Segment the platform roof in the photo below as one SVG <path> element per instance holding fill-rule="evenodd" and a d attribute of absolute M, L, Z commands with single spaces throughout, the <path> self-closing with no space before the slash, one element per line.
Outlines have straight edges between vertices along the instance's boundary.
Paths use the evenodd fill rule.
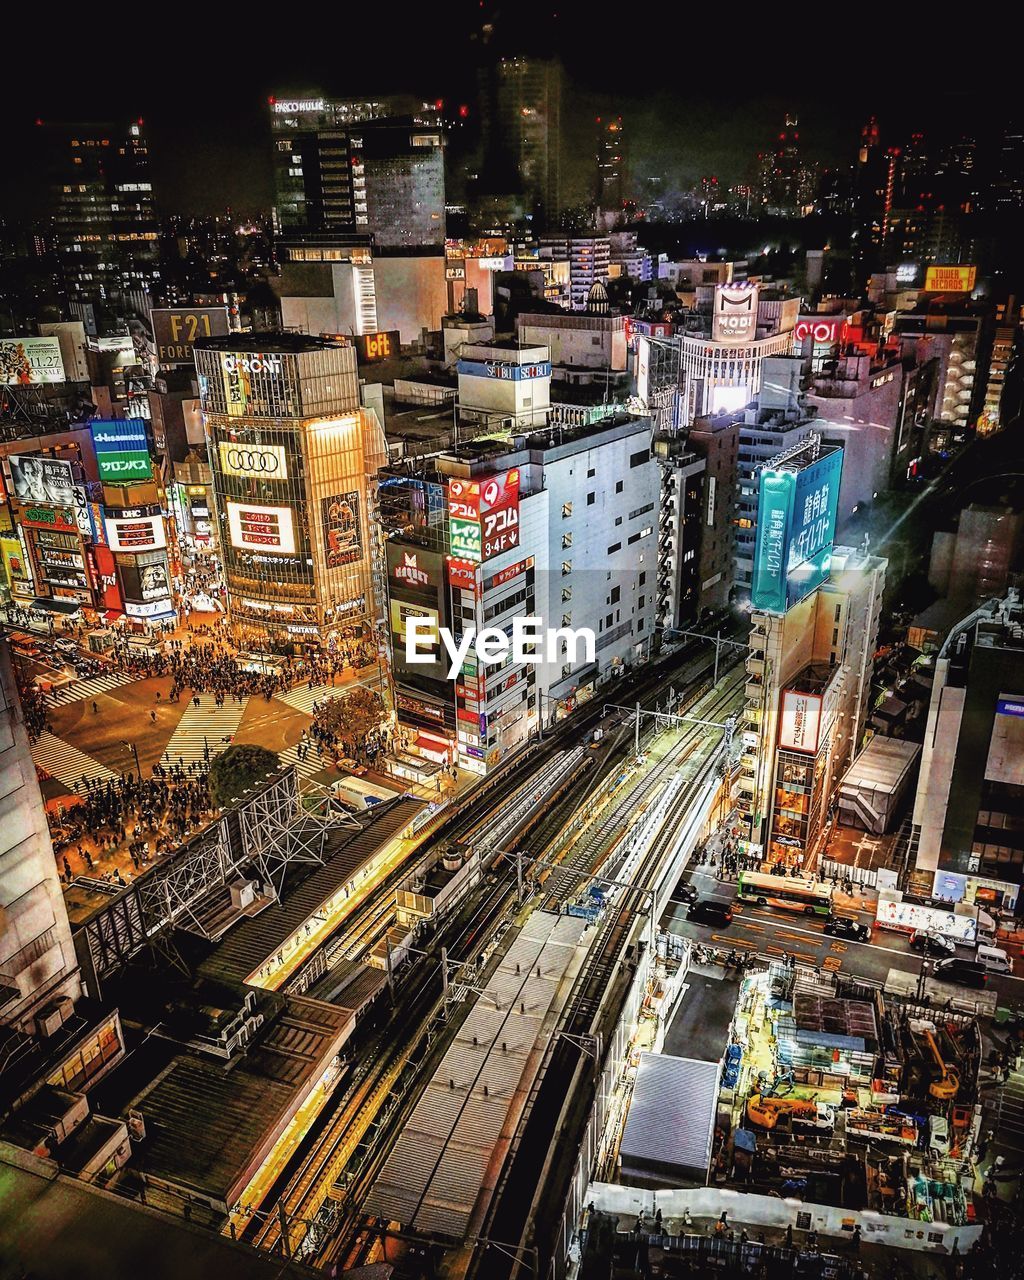
<path fill-rule="evenodd" d="M 707 1172 L 716 1113 L 720 1063 L 647 1052 L 642 1052 L 620 1149 L 623 1168 L 646 1170 L 671 1178 L 675 1172 L 699 1178 Z"/>

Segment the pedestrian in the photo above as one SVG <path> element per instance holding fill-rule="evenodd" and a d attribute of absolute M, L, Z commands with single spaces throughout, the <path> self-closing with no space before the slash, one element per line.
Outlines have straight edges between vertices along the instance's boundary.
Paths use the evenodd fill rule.
<path fill-rule="evenodd" d="M 151 721 L 155 723 L 157 720 L 157 714 L 155 710 L 151 709 L 150 712 Z"/>
<path fill-rule="evenodd" d="M 98 704 L 94 699 L 92 702 L 92 709 L 94 714 L 98 713 Z"/>
<path fill-rule="evenodd" d="M 855 1253 L 859 1253 L 861 1242 L 861 1228 L 860 1224 L 855 1224 L 851 1241 L 853 1250 Z"/>

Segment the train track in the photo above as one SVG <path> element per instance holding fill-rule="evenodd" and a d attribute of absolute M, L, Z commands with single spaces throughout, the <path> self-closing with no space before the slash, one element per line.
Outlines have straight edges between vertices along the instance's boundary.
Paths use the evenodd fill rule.
<path fill-rule="evenodd" d="M 528 1114 L 504 1169 L 486 1235 L 509 1242 L 523 1242 L 532 1209 L 537 1211 L 535 1239 L 547 1245 L 551 1223 L 557 1221 L 564 1201 L 563 1187 L 543 1186 L 545 1169 L 555 1138 L 563 1151 L 563 1168 L 570 1173 L 578 1147 L 559 1122 L 573 1081 L 579 1085 L 570 1095 L 578 1105 L 573 1114 L 585 1124 L 595 1085 L 590 1072 L 577 1075 L 583 1055 L 582 1040 L 600 1030 L 608 994 L 635 930 L 637 917 L 644 912 L 681 818 L 695 793 L 718 763 L 717 742 L 711 749 L 690 751 L 688 758 L 700 752 L 689 781 L 671 805 L 656 836 L 623 886 L 608 904 L 565 1011 L 560 1029 L 563 1034 L 555 1041 Z M 487 1251 L 486 1280 L 499 1280 L 518 1274 L 520 1264 L 509 1254 Z M 704 718 L 713 718 L 727 708 L 742 686 L 742 675 L 723 689 L 707 708 Z M 468 1275 L 484 1276 L 479 1254 Z M 521 1190 L 528 1186 L 537 1189 L 532 1202 Z"/>

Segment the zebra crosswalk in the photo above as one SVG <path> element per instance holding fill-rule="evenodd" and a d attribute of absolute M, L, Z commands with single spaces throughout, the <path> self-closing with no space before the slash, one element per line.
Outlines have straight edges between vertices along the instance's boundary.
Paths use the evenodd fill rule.
<path fill-rule="evenodd" d="M 73 684 L 46 695 L 44 699 L 45 705 L 49 707 L 56 707 L 95 697 L 99 694 L 108 692 L 135 681 L 138 677 L 119 672 L 106 672 L 100 675 L 77 681 Z"/>
<path fill-rule="evenodd" d="M 318 684 L 311 687 L 307 682 L 289 689 L 286 693 L 279 693 L 275 695 L 278 700 L 311 717 L 314 715 L 313 703 L 321 703 L 332 697 L 340 697 L 346 690 L 342 688 L 333 688 L 329 685 Z"/>
<path fill-rule="evenodd" d="M 218 708 L 213 694 L 199 695 L 199 707 L 190 702 L 169 741 L 160 762 L 172 766 L 182 761 L 186 764 L 212 758 L 225 750 L 238 728 L 244 714 L 248 699 L 244 699 L 241 705 L 234 700 L 228 700 Z"/>
<path fill-rule="evenodd" d="M 48 774 L 76 792 L 81 791 L 83 778 L 103 782 L 118 776 L 101 763 L 48 730 L 44 730 L 32 745 L 31 751 L 34 763 Z"/>
<path fill-rule="evenodd" d="M 1024 1151 L 1024 1071 L 1014 1069 L 1011 1073 L 1007 1081 L 999 1087 L 995 1095 L 997 1144 L 1018 1152 Z"/>
<path fill-rule="evenodd" d="M 298 744 L 286 748 L 277 753 L 283 765 L 294 765 L 300 778 L 307 779 L 313 777 L 325 768 L 325 761 L 321 758 L 313 746 L 304 760 L 299 759 Z"/>

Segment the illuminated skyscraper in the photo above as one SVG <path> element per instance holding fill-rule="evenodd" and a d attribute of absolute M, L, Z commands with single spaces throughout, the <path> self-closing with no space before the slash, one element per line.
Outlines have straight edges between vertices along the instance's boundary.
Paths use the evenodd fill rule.
<path fill-rule="evenodd" d="M 626 137 L 621 116 L 610 118 L 598 117 L 596 121 L 596 182 L 595 193 L 597 206 L 604 210 L 620 210 L 628 197 L 628 158 Z"/>

